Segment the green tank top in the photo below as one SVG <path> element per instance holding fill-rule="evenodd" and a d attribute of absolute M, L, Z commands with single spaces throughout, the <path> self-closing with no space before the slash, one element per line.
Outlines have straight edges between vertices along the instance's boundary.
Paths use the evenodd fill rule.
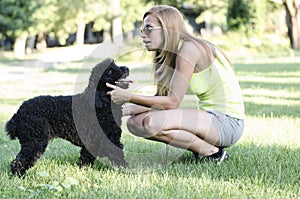
<path fill-rule="evenodd" d="M 212 64 L 208 68 L 198 73 L 194 73 L 192 76 L 187 94 L 195 94 L 198 99 L 198 108 L 207 111 L 215 110 L 223 113 L 235 118 L 241 119 L 245 119 L 245 113 L 241 90 L 237 79 L 231 66 L 231 65 L 221 52 L 215 48 L 216 57 Z"/>

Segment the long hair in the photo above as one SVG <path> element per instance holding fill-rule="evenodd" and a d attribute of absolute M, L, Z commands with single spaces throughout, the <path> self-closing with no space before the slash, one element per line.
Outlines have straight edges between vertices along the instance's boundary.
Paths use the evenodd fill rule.
<path fill-rule="evenodd" d="M 188 32 L 186 28 L 184 19 L 182 14 L 175 8 L 170 6 L 164 5 L 155 5 L 148 10 L 143 17 L 143 21 L 149 14 L 157 18 L 163 30 L 164 42 L 163 48 L 155 51 L 153 62 L 154 77 L 157 83 L 157 91 L 156 95 L 164 96 L 168 95 L 169 91 L 169 85 L 176 66 L 176 57 L 179 50 L 181 41 L 189 41 L 193 42 L 197 46 L 199 46 L 199 49 L 204 49 L 202 53 L 205 53 L 205 57 L 208 59 L 208 63 L 212 63 L 214 53 L 209 42 L 195 37 Z"/>

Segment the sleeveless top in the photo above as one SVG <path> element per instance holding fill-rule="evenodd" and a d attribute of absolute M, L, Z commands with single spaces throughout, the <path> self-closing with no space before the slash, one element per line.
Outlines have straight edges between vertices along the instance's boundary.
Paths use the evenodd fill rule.
<path fill-rule="evenodd" d="M 198 99 L 198 108 L 207 111 L 218 111 L 238 119 L 245 119 L 245 113 L 241 90 L 237 79 L 235 75 L 231 65 L 224 55 L 215 47 L 213 45 L 213 49 L 216 55 L 216 57 L 210 66 L 204 70 L 197 73 L 193 73 L 190 84 L 187 94 L 195 94 Z"/>

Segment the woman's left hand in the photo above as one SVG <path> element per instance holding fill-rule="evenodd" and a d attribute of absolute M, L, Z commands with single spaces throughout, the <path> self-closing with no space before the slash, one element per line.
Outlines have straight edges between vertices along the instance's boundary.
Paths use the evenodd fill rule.
<path fill-rule="evenodd" d="M 126 91 L 126 90 L 114 85 L 107 83 L 106 82 L 106 86 L 112 89 L 111 91 L 107 92 L 107 94 L 111 96 L 112 101 L 117 104 L 122 104 L 128 102 L 129 102 L 131 95 L 130 93 Z"/>

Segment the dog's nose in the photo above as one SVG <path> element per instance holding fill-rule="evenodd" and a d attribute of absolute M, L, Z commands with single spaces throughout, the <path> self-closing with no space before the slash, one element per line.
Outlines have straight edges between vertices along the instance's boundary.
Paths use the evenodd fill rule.
<path fill-rule="evenodd" d="M 129 74 L 129 70 L 128 67 L 124 66 L 122 66 L 120 67 L 123 72 Z"/>

